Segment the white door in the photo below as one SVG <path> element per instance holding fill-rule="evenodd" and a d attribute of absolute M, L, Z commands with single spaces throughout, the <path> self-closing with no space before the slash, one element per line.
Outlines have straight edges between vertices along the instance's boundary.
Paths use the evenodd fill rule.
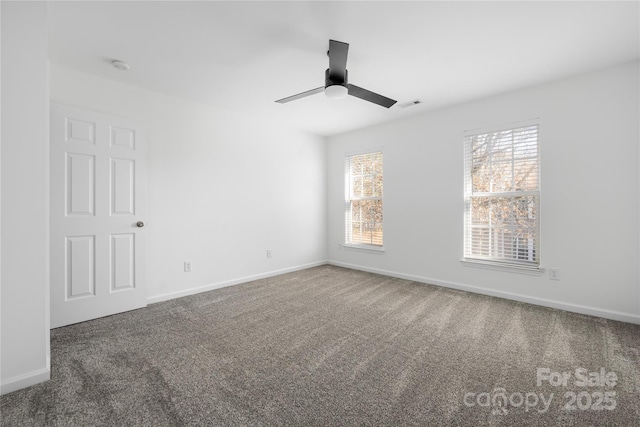
<path fill-rule="evenodd" d="M 50 215 L 51 221 L 50 245 L 51 249 L 51 327 L 55 328 L 146 306 L 144 258 L 146 173 L 146 155 L 145 136 L 140 128 L 130 120 L 87 110 L 52 104 L 51 109 L 50 167 L 51 181 Z"/>

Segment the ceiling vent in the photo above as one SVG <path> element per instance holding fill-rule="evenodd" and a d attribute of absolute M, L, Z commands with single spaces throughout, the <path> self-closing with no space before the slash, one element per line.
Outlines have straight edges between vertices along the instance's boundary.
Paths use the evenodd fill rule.
<path fill-rule="evenodd" d="M 112 66 L 121 71 L 126 71 L 130 70 L 130 66 L 126 62 L 119 60 L 114 60 L 112 61 L 111 62 Z"/>
<path fill-rule="evenodd" d="M 401 108 L 406 108 L 414 106 L 422 103 L 422 101 L 418 99 L 417 99 L 407 102 L 397 105 Z"/>

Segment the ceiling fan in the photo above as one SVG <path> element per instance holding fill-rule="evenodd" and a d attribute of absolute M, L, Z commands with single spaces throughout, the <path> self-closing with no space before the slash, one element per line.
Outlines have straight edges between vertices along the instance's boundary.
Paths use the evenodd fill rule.
<path fill-rule="evenodd" d="M 349 44 L 333 40 L 329 40 L 329 50 L 327 53 L 329 57 L 329 67 L 325 72 L 325 84 L 326 85 L 275 101 L 282 104 L 322 92 L 329 98 L 345 98 L 348 94 L 384 107 L 388 108 L 395 104 L 397 101 L 383 96 L 352 84 L 348 84 L 348 73 L 346 66 Z"/>

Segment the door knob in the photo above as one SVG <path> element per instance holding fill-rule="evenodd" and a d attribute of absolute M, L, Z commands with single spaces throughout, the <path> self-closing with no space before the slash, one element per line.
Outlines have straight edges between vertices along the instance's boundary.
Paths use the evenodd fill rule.
<path fill-rule="evenodd" d="M 136 226 L 140 228 L 144 227 L 144 222 L 142 221 L 138 221 L 136 224 Z"/>

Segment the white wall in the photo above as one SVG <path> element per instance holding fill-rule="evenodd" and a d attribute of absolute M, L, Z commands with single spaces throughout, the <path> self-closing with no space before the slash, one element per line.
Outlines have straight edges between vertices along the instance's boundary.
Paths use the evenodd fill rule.
<path fill-rule="evenodd" d="M 413 116 L 399 121 L 329 138 L 328 155 L 328 237 L 329 259 L 334 263 L 433 283 L 640 323 L 639 255 L 639 75 L 637 62 L 433 112 Z M 547 275 L 535 276 L 469 267 L 460 262 L 463 252 L 463 131 L 535 118 L 541 119 L 541 261 L 543 267 L 560 269 L 561 281 L 550 281 Z M 343 157 L 346 153 L 380 146 L 384 149 L 384 201 L 385 253 L 380 255 L 338 248 L 344 233 Z"/>
<path fill-rule="evenodd" d="M 153 302 L 237 282 L 326 262 L 326 147 L 323 138 L 271 125 L 260 119 L 209 107 L 100 78 L 52 64 L 51 71 L 51 101 L 133 118 L 146 128 L 148 137 L 148 216 L 145 220 L 147 237 L 147 276 L 149 301 Z M 192 273 L 183 273 L 183 263 L 187 260 L 192 262 Z M 271 259 L 266 258 L 266 249 L 274 251 Z"/>
<path fill-rule="evenodd" d="M 46 5 L 40 2 L 17 3 L 1 1 L 1 104 L 1 233 L 1 263 L 0 392 L 5 393 L 46 380 L 49 376 L 48 242 L 48 93 Z"/>

